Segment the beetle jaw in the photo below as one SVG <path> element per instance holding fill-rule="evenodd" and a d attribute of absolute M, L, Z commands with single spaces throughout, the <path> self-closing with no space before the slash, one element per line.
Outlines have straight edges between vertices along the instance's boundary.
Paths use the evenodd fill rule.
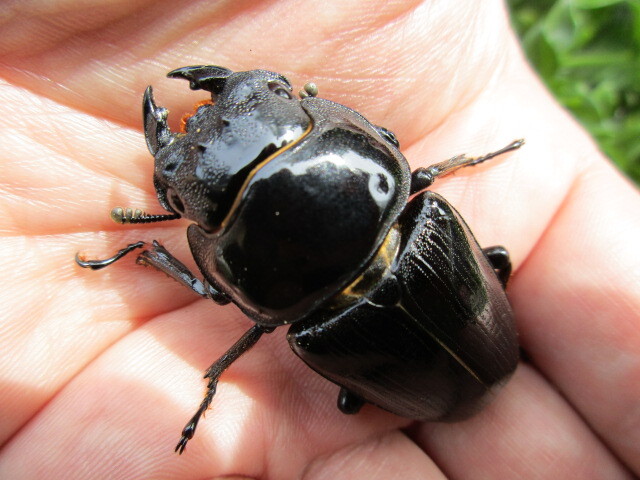
<path fill-rule="evenodd" d="M 155 156 L 161 148 L 163 148 L 172 143 L 175 135 L 171 133 L 167 122 L 168 110 L 165 108 L 157 106 L 154 100 L 152 87 L 148 86 L 145 91 L 143 98 L 143 122 L 147 146 L 151 154 Z"/>
<path fill-rule="evenodd" d="M 202 89 L 216 95 L 220 93 L 226 83 L 227 78 L 233 74 L 233 71 L 224 67 L 208 65 L 199 65 L 197 66 L 191 66 L 183 67 L 173 70 L 166 75 L 170 78 L 180 78 L 188 80 L 191 90 L 197 90 Z"/>
<path fill-rule="evenodd" d="M 298 100 L 292 96 L 290 82 L 280 74 L 262 70 L 235 73 L 223 67 L 209 66 L 192 66 L 173 70 L 167 76 L 189 80 L 191 89 L 202 89 L 212 93 L 213 103 L 209 101 L 199 104 L 194 113 L 183 117 L 184 125 L 183 131 L 172 134 L 167 123 L 168 110 L 155 104 L 151 86 L 144 92 L 143 107 L 145 136 L 149 150 L 155 158 L 154 182 L 160 204 L 167 210 L 192 220 L 208 233 L 215 233 L 229 220 L 248 179 L 258 168 L 301 139 L 310 131 L 312 122 Z"/>

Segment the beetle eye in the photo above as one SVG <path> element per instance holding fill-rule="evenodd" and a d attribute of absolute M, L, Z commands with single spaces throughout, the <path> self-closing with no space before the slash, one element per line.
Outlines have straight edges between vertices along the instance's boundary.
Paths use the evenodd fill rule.
<path fill-rule="evenodd" d="M 168 189 L 166 194 L 167 196 L 167 201 L 172 210 L 176 213 L 180 214 L 180 215 L 184 214 L 184 209 L 185 211 L 184 205 L 182 201 L 173 189 Z"/>
<path fill-rule="evenodd" d="M 291 99 L 293 98 L 291 94 L 285 86 L 278 82 L 269 82 L 268 85 L 269 89 L 277 95 L 287 99 Z"/>

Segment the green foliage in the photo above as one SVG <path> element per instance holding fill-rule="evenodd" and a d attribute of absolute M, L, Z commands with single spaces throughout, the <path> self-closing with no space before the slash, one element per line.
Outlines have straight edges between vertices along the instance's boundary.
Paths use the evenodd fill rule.
<path fill-rule="evenodd" d="M 640 183 L 640 0 L 508 0 L 514 25 L 530 60 L 558 100 L 569 109 L 591 133 L 608 156 L 639 185 Z"/>

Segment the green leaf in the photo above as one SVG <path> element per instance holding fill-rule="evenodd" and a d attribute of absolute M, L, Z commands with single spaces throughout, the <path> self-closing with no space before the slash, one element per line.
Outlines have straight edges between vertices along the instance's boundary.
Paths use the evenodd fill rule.
<path fill-rule="evenodd" d="M 594 137 L 604 152 L 637 183 L 640 184 L 640 0 L 540 0 L 532 2 L 525 0 L 509 0 L 513 23 L 529 59 L 557 99 L 575 115 Z"/>

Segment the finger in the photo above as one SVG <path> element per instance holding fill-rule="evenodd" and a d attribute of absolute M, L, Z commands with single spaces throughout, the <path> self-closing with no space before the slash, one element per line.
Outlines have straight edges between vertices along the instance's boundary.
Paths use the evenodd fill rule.
<path fill-rule="evenodd" d="M 298 478 L 302 480 L 394 480 L 419 479 L 442 480 L 446 478 L 433 461 L 411 440 L 401 433 L 394 430 L 386 434 L 366 439 L 361 442 L 340 449 L 330 454 L 315 459 L 309 463 Z"/>
<path fill-rule="evenodd" d="M 243 471 L 248 475 L 258 477 L 260 465 L 247 449 L 236 453 L 231 433 L 237 432 L 248 445 L 252 442 L 243 436 L 253 433 L 256 447 L 260 445 L 254 429 L 246 428 L 248 421 L 253 417 L 251 400 L 237 393 L 243 382 L 230 381 L 220 394 L 237 400 L 235 407 L 210 412 L 216 424 L 215 452 L 208 450 L 208 456 L 178 456 L 173 450 L 181 429 L 192 409 L 179 405 L 185 397 L 194 398 L 192 408 L 196 407 L 203 388 L 202 373 L 184 361 L 193 359 L 193 354 L 188 347 L 193 344 L 193 335 L 199 335 L 203 326 L 211 323 L 211 309 L 196 305 L 180 311 L 169 320 L 161 318 L 146 324 L 107 349 L 81 371 L 0 450 L 0 478 L 36 478 L 44 468 L 52 478 L 194 478 L 193 472 L 200 472 L 199 478 L 220 474 L 242 473 L 237 470 L 236 454 L 247 454 L 247 462 L 256 464 L 256 469 Z M 217 318 L 216 339 L 209 338 L 209 348 L 216 352 L 215 341 L 233 343 L 235 334 L 224 319 Z M 206 472 L 212 463 L 216 467 Z"/>
<path fill-rule="evenodd" d="M 213 314 L 209 305 L 198 303 L 148 322 L 109 348 L 78 374 L 22 429 L 0 450 L 0 478 L 14 478 L 17 471 L 27 478 L 45 469 L 51 477 L 78 478 L 167 478 L 207 478 L 217 475 L 241 474 L 254 478 L 296 478 L 313 459 L 408 424 L 407 420 L 367 407 L 357 416 L 343 416 L 335 407 L 338 388 L 313 372 L 292 354 L 285 338 L 287 332 L 279 330 L 265 337 L 222 375 L 213 404 L 182 456 L 173 452 L 183 426 L 194 412 L 202 398 L 204 383 L 201 372 L 236 341 L 251 323 L 232 307 L 219 309 L 230 316 Z"/>
<path fill-rule="evenodd" d="M 175 80 L 163 79 L 167 71 L 183 65 L 214 63 L 241 70 L 263 67 L 286 74 L 300 87 L 307 81 L 313 80 L 320 85 L 321 96 L 347 104 L 377 122 L 385 120 L 391 128 L 400 131 L 400 142 L 411 142 L 441 123 L 448 114 L 464 105 L 485 88 L 501 60 L 488 45 L 506 44 L 505 13 L 499 1 L 456 4 L 447 1 L 367 2 L 366 7 L 358 0 L 333 0 L 322 4 L 312 3 L 302 8 L 294 1 L 266 2 L 247 13 L 246 6 L 238 3 L 211 2 L 175 5 L 170 2 L 157 1 L 152 8 L 142 8 L 134 15 L 125 15 L 128 7 L 97 1 L 87 22 L 81 15 L 47 14 L 44 21 L 25 32 L 20 49 L 14 44 L 5 61 L 15 67 L 0 69 L 0 75 L 80 110 L 112 119 L 130 126 L 139 127 L 139 97 L 148 84 L 156 85 L 162 103 L 175 113 L 187 110 L 202 94 L 189 95 L 187 86 L 178 87 Z M 34 54 L 31 43 L 40 43 L 56 20 L 60 20 L 58 29 L 65 32 L 57 42 L 47 42 L 43 49 Z M 96 32 L 89 29 L 101 11 L 107 21 Z M 262 42 L 252 41 L 259 30 Z M 470 41 L 480 33 L 481 42 Z"/>
<path fill-rule="evenodd" d="M 0 101 L 5 114 L 0 117 L 0 132 L 3 148 L 0 154 L 0 171 L 3 181 L 0 187 L 0 227 L 6 235 L 44 235 L 76 232 L 82 230 L 112 230 L 119 228 L 109 218 L 109 210 L 118 204 L 133 202 L 140 208 L 151 208 L 157 204 L 152 183 L 153 162 L 144 147 L 144 141 L 139 134 L 36 95 L 25 89 L 12 85 L 0 83 Z"/>
<path fill-rule="evenodd" d="M 518 272 L 510 291 L 517 311 L 523 345 L 539 368 L 557 387 L 612 450 L 640 475 L 640 313 L 640 259 L 637 241 L 640 236 L 640 195 L 609 166 L 603 162 L 594 164 L 580 176 L 561 209 L 532 254 Z"/>
<path fill-rule="evenodd" d="M 16 114 L 0 116 L 0 142 L 4 147 L 0 153 L 0 230 L 4 235 L 0 240 L 0 247 L 5 254 L 0 261 L 0 268 L 4 281 L 0 296 L 4 311 L 0 318 L 0 365 L 5 373 L 0 384 L 0 409 L 4 413 L 0 428 L 0 444 L 10 437 L 64 385 L 102 351 L 146 319 L 195 300 L 193 295 L 179 289 L 174 282 L 135 266 L 133 258 L 114 267 L 104 276 L 80 269 L 73 260 L 78 251 L 107 256 L 141 234 L 121 232 L 80 234 L 78 230 L 109 230 L 116 226 L 108 218 L 109 203 L 116 197 L 111 187 L 114 175 L 139 177 L 137 170 L 123 161 L 131 152 L 130 133 L 121 129 L 121 142 L 113 147 L 111 136 L 117 127 L 34 95 L 23 89 L 2 83 L 0 87 L 0 105 Z M 163 230 L 162 238 L 170 245 L 184 243 L 184 231 Z M 124 182 L 117 187 L 133 198 L 144 199 L 146 193 Z M 147 240 L 154 238 L 150 230 L 146 230 Z M 74 155 L 83 159 L 76 162 Z"/>
<path fill-rule="evenodd" d="M 492 403 L 478 415 L 467 421 L 454 424 L 431 423 L 419 425 L 410 435 L 434 460 L 448 478 L 484 478 L 501 479 L 524 478 L 530 479 L 541 478 L 620 479 L 632 478 L 567 403 L 553 389 L 543 378 L 527 365 L 521 365 L 511 381 Z"/>

